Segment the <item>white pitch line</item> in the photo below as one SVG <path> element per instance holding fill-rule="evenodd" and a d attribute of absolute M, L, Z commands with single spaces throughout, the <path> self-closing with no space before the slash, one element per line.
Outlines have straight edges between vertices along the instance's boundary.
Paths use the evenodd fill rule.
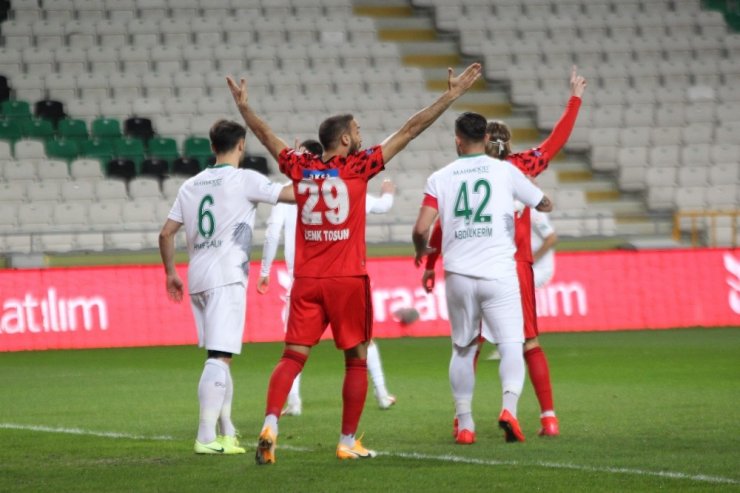
<path fill-rule="evenodd" d="M 539 461 L 531 463 L 515 461 L 484 459 L 458 456 L 450 454 L 440 455 L 400 452 L 388 452 L 378 451 L 379 456 L 395 457 L 404 459 L 427 460 L 488 466 L 538 467 L 557 469 L 566 469 L 578 471 L 657 477 L 718 484 L 740 484 L 740 481 L 730 478 L 720 476 L 698 475 L 669 471 L 652 471 L 630 468 L 606 467 L 599 467 L 565 463 L 559 463 Z M 179 439 L 166 435 L 158 436 L 148 436 L 115 432 L 103 432 L 73 428 L 68 428 L 8 423 L 0 423 L 0 429 L 9 429 L 94 436 L 109 438 L 118 438 L 138 440 L 174 441 Z M 315 452 L 313 448 L 281 444 L 280 449 L 298 452 Z M 252 446 L 256 446 L 255 442 Z"/>
<path fill-rule="evenodd" d="M 108 438 L 119 438 L 137 440 L 144 440 L 167 441 L 175 440 L 175 438 L 167 435 L 157 436 L 148 436 L 124 433 L 112 432 L 101 432 L 76 428 L 51 427 L 47 426 L 31 425 L 24 425 L 9 423 L 0 423 L 0 429 L 9 429 L 35 431 L 41 432 L 58 433 L 82 435 L 103 437 Z"/>

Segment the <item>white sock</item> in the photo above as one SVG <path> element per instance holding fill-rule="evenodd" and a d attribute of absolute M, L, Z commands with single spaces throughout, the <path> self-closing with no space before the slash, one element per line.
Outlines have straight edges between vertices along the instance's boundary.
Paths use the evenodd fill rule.
<path fill-rule="evenodd" d="M 201 443 L 206 444 L 212 442 L 216 439 L 216 424 L 222 409 L 227 387 L 227 378 L 228 366 L 224 362 L 211 358 L 206 361 L 201 377 L 198 388 L 198 396 L 200 407 L 199 425 L 197 439 Z"/>
<path fill-rule="evenodd" d="M 554 410 L 550 410 L 543 412 L 540 414 L 540 418 L 549 417 L 556 417 L 556 414 Z"/>
<path fill-rule="evenodd" d="M 344 435 L 346 434 L 340 434 L 340 444 L 344 445 L 351 448 L 354 447 L 355 443 L 355 438 L 354 434 Z"/>
<path fill-rule="evenodd" d="M 453 344 L 452 356 L 450 362 L 449 371 L 449 375 L 452 392 L 455 403 L 456 413 L 459 429 L 467 429 L 471 431 L 475 431 L 475 426 L 472 417 L 472 401 L 475 382 L 474 360 L 477 349 L 477 344 L 462 348 Z"/>
<path fill-rule="evenodd" d="M 388 391 L 386 387 L 382 365 L 377 346 L 373 341 L 368 345 L 367 352 L 367 368 L 373 383 L 375 390 L 375 395 L 379 397 L 384 397 L 388 395 Z"/>
<path fill-rule="evenodd" d="M 299 373 L 295 378 L 293 382 L 292 386 L 287 399 L 287 403 L 290 405 L 301 405 L 300 388 L 301 377 L 302 373 Z"/>
<path fill-rule="evenodd" d="M 499 371 L 503 394 L 503 400 L 502 407 L 507 410 L 516 418 L 518 401 L 523 389 L 525 377 L 525 365 L 521 343 L 502 343 L 497 345 L 501 356 Z"/>
<path fill-rule="evenodd" d="M 220 431 L 223 436 L 236 436 L 236 431 L 231 418 L 231 412 L 233 396 L 233 380 L 230 372 L 230 368 L 227 364 L 227 370 L 226 374 L 227 378 L 227 385 L 224 399 L 219 418 Z"/>
<path fill-rule="evenodd" d="M 278 434 L 278 416 L 277 416 L 273 414 L 265 415 L 265 419 L 263 425 L 263 430 L 268 426 L 273 430 L 276 435 Z"/>

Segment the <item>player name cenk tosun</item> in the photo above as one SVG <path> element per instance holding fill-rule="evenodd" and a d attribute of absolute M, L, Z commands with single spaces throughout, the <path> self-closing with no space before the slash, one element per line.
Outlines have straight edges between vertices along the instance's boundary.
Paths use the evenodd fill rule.
<path fill-rule="evenodd" d="M 340 241 L 349 239 L 350 235 L 350 230 L 346 228 L 339 230 L 306 230 L 304 233 L 304 237 L 306 241 Z"/>

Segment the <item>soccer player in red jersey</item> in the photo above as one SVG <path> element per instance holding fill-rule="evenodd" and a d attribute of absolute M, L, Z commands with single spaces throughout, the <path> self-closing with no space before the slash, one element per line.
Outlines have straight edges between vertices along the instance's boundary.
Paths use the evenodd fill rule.
<path fill-rule="evenodd" d="M 447 90 L 431 105 L 415 114 L 398 130 L 378 145 L 362 151 L 359 125 L 350 114 L 328 117 L 319 127 L 319 139 L 325 150 L 321 157 L 291 149 L 254 112 L 248 102 L 246 82 L 243 78 L 239 85 L 230 78 L 226 78 L 234 99 L 248 127 L 278 162 L 281 171 L 293 181 L 298 212 L 294 274 L 284 352 L 273 372 L 269 383 L 264 424 L 258 440 L 256 463 L 263 464 L 274 463 L 279 417 L 294 379 L 302 370 L 311 349 L 319 340 L 327 326 L 331 324 L 335 345 L 345 353 L 345 375 L 342 394 L 343 400 L 342 427 L 336 454 L 339 459 L 372 458 L 376 453 L 365 448 L 355 436 L 364 405 L 368 386 L 366 356 L 368 343 L 372 337 L 372 312 L 369 281 L 366 269 L 365 218 L 365 199 L 368 180 L 384 169 L 385 164 L 421 133 L 474 84 L 481 74 L 481 65 L 475 62 L 458 76 L 449 69 Z"/>
<path fill-rule="evenodd" d="M 548 363 L 543 350 L 539 344 L 532 263 L 530 209 L 526 207 L 515 218 L 515 243 L 517 248 L 515 256 L 521 292 L 525 336 L 524 355 L 530 377 L 541 408 L 541 428 L 538 435 L 545 436 L 559 436 L 559 425 L 554 408 Z M 550 135 L 539 146 L 520 153 L 511 153 L 511 132 L 504 122 L 496 121 L 489 122 L 487 130 L 490 138 L 485 152 L 491 156 L 512 163 L 526 175 L 535 177 L 544 171 L 567 141 L 573 128 L 581 103 L 581 98 L 586 86 L 585 78 L 577 74 L 577 68 L 573 67 L 570 80 L 571 96 L 563 114 Z M 427 257 L 422 282 L 428 292 L 433 289 L 435 280 L 434 266 L 440 253 L 441 241 L 443 233 L 437 222 L 430 238 L 430 252 Z"/>

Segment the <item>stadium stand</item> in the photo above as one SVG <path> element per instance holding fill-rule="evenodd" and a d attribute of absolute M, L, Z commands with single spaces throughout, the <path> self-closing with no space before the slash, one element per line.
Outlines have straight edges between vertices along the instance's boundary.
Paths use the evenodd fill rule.
<path fill-rule="evenodd" d="M 355 16 L 351 0 L 256 0 L 251 2 L 174 0 L 52 0 L 11 2 L 9 16 L 0 26 L 0 113 L 1 204 L 12 215 L 13 233 L 31 234 L 3 242 L 8 251 L 52 250 L 154 247 L 158 221 L 135 221 L 143 230 L 120 233 L 121 204 L 137 203 L 166 214 L 177 184 L 213 160 L 206 132 L 216 118 L 238 118 L 224 85 L 224 74 L 249 73 L 250 95 L 256 108 L 284 138 L 311 137 L 324 114 L 351 110 L 362 124 L 365 144 L 381 139 L 432 97 L 427 92 L 430 70 L 406 64 L 405 50 L 397 43 L 386 41 L 373 18 Z M 740 191 L 738 138 L 740 127 L 740 36 L 729 31 L 721 12 L 703 10 L 700 1 L 652 0 L 617 1 L 475 0 L 413 0 L 418 14 L 430 14 L 437 31 L 459 41 L 460 55 L 482 58 L 490 86 L 505 88 L 516 117 L 531 114 L 542 136 L 559 118 L 567 92 L 567 69 L 577 62 L 590 82 L 577 125 L 567 146 L 569 160 L 588 162 L 588 175 L 614 181 L 622 195 L 639 198 L 648 214 L 687 209 L 737 208 Z M 454 156 L 451 146 L 451 119 L 443 119 L 408 147 L 386 173 L 398 183 L 398 202 L 388 217 L 371 219 L 368 233 L 369 241 L 406 241 L 427 174 Z M 558 163 L 565 171 L 544 174 L 540 182 L 557 197 L 556 227 L 565 236 L 611 235 L 622 227 L 615 212 L 591 203 L 595 192 L 584 183 L 569 178 L 580 173 Z M 30 206 L 40 203 L 65 204 L 85 200 L 101 206 L 85 210 L 86 224 L 64 220 L 68 208 L 33 223 Z M 277 169 L 250 135 L 248 166 L 266 172 Z M 76 230 L 65 236 L 51 235 L 56 220 Z M 87 191 L 86 198 L 72 195 L 68 181 Z M 538 137 L 531 132 L 514 146 L 534 144 Z M 721 240 L 736 242 L 723 222 Z M 263 233 L 265 212 L 259 212 L 257 237 Z"/>

